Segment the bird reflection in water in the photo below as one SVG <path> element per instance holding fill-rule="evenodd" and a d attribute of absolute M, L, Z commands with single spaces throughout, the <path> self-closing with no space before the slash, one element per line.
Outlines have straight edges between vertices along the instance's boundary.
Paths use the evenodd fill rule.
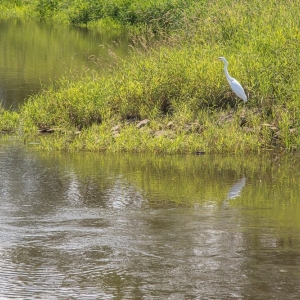
<path fill-rule="evenodd" d="M 228 203 L 228 201 L 237 197 L 240 196 L 242 190 L 246 184 L 246 178 L 244 177 L 242 178 L 233 184 L 229 191 L 227 195 L 227 198 L 223 201 L 223 205 L 229 204 Z"/>

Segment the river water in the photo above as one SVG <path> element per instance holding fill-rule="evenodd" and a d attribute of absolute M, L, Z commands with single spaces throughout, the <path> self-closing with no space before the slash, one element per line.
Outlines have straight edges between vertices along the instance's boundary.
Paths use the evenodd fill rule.
<path fill-rule="evenodd" d="M 94 31 L 88 30 L 84 28 L 76 28 L 62 25 L 54 26 L 50 24 L 28 20 L 24 21 L 14 18 L 10 19 L 0 20 L 0 102 L 6 109 L 10 108 L 15 109 L 30 96 L 39 92 L 42 87 L 54 82 L 64 75 L 74 75 L 92 71 L 100 72 L 107 69 L 116 63 L 121 59 L 128 57 L 130 50 L 129 39 L 126 33 L 113 31 L 108 32 Z"/>
<path fill-rule="evenodd" d="M 0 145 L 0 298 L 7 299 L 300 299 L 300 172 L 299 157 L 273 154 L 241 157 L 219 156 L 179 156 L 113 155 L 94 153 L 44 153 L 10 141 Z"/>

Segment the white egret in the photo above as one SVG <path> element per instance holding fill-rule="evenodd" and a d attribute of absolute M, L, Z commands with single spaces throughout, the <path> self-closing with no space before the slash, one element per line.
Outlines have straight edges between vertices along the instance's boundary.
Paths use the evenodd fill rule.
<path fill-rule="evenodd" d="M 247 102 L 247 97 L 243 88 L 239 82 L 235 79 L 230 76 L 227 69 L 228 65 L 228 64 L 227 60 L 223 57 L 216 58 L 224 63 L 224 71 L 226 78 L 234 93 L 245 102 Z"/>

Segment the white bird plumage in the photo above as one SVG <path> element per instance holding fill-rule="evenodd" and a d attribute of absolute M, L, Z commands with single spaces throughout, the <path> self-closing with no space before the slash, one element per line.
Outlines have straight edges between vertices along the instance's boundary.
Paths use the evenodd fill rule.
<path fill-rule="evenodd" d="M 247 97 L 243 88 L 239 82 L 234 78 L 232 78 L 229 74 L 227 69 L 228 65 L 228 64 L 227 60 L 223 57 L 219 57 L 218 59 L 222 61 L 224 64 L 224 71 L 226 78 L 234 93 L 245 102 L 247 102 Z"/>

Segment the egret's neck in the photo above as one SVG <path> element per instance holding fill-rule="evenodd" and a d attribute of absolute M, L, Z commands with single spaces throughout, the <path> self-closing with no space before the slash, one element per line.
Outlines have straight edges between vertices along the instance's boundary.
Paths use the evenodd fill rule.
<path fill-rule="evenodd" d="M 229 74 L 228 71 L 227 66 L 228 68 L 228 63 L 226 62 L 224 62 L 224 71 L 226 78 L 229 83 L 233 80 L 232 79 Z"/>

